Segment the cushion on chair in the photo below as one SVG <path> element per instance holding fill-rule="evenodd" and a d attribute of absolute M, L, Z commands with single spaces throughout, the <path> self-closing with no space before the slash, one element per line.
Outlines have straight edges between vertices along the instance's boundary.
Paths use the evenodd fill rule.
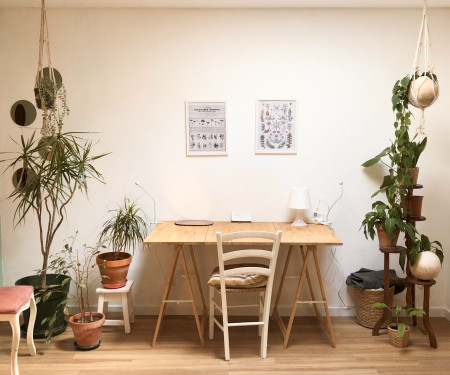
<path fill-rule="evenodd" d="M 263 287 L 266 285 L 268 277 L 264 275 L 256 274 L 239 274 L 227 277 L 226 278 L 225 282 L 226 288 L 235 289 L 250 288 Z M 211 276 L 208 282 L 209 285 L 216 286 L 220 286 L 220 273 L 218 265 L 216 268 L 214 268 Z M 225 270 L 241 267 L 261 267 L 268 268 L 266 265 L 246 263 L 247 264 L 239 264 L 225 265 Z"/>
<path fill-rule="evenodd" d="M 0 314 L 14 314 L 18 313 L 23 306 L 30 301 L 31 296 L 34 291 L 33 286 L 21 285 L 22 286 L 0 287 Z"/>

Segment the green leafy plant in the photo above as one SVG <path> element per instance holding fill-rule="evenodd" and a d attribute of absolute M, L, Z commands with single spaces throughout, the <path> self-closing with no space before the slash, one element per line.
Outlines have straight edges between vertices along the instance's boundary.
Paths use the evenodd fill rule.
<path fill-rule="evenodd" d="M 397 329 L 397 337 L 402 338 L 405 332 L 406 328 L 406 324 L 399 321 L 399 317 L 402 310 L 405 310 L 407 316 L 409 317 L 416 316 L 420 314 L 423 315 L 427 315 L 423 310 L 412 307 L 404 308 L 400 305 L 393 309 L 384 303 L 378 302 L 372 305 L 373 307 L 380 308 L 387 308 L 390 312 L 394 314 L 396 321 L 394 329 Z M 424 333 L 423 327 L 417 327 Z"/>
<path fill-rule="evenodd" d="M 109 211 L 111 217 L 103 224 L 103 228 L 100 234 L 100 241 L 106 240 L 112 246 L 112 250 L 114 253 L 114 259 L 119 259 L 119 252 L 126 252 L 131 249 L 134 254 L 134 247 L 141 244 L 145 238 L 147 231 L 146 216 L 142 209 L 137 205 L 136 201 L 132 202 L 125 196 L 123 205 L 116 208 Z"/>

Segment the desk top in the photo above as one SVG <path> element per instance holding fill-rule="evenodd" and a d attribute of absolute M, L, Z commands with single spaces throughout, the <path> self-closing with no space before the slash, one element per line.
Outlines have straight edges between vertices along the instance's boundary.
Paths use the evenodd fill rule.
<path fill-rule="evenodd" d="M 231 222 L 215 222 L 210 226 L 176 226 L 174 221 L 167 221 L 157 224 L 144 241 L 144 245 L 159 244 L 216 244 L 216 232 L 222 232 L 222 234 L 238 231 L 253 230 L 260 230 L 274 232 L 278 230 L 282 230 L 281 244 L 294 245 L 332 245 L 339 246 L 344 244 L 342 242 L 330 228 L 324 225 L 315 225 L 313 224 L 301 227 L 292 226 L 291 223 L 265 222 L 253 222 L 249 223 Z M 234 241 L 239 244 L 262 243 L 271 241 L 258 239 L 250 240 L 243 239 Z"/>

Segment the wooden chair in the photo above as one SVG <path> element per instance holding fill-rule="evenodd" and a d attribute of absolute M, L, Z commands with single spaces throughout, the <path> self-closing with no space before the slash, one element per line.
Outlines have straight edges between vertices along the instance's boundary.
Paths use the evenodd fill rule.
<path fill-rule="evenodd" d="M 218 261 L 218 266 L 209 281 L 210 286 L 209 323 L 209 338 L 213 340 L 215 323 L 224 333 L 225 360 L 230 360 L 229 339 L 228 327 L 251 326 L 259 326 L 259 333 L 261 337 L 261 344 L 260 355 L 262 359 L 267 357 L 267 342 L 270 307 L 274 275 L 281 237 L 281 230 L 275 233 L 262 231 L 242 231 L 222 235 L 217 231 Z M 228 323 L 228 308 L 237 307 L 259 307 L 259 321 Z M 230 306 L 227 302 L 227 293 L 260 292 L 259 305 L 246 305 Z M 224 242 L 249 245 L 253 242 L 263 243 L 265 239 L 272 246 L 271 250 L 250 249 L 230 251 L 224 254 L 223 249 Z M 253 263 L 225 264 L 226 262 L 243 258 L 255 258 L 269 262 L 268 266 Z M 219 310 L 222 314 L 222 324 L 214 317 L 215 309 Z M 215 294 L 216 290 L 221 296 L 221 306 L 215 300 Z"/>
<path fill-rule="evenodd" d="M 34 298 L 34 288 L 31 286 L 25 286 L 0 287 L 0 321 L 9 321 L 12 329 L 11 364 L 11 375 L 19 375 L 18 363 L 17 358 L 20 339 L 20 327 L 19 318 L 21 313 L 30 307 L 30 317 L 27 332 L 27 344 L 30 355 L 35 357 L 36 353 L 36 350 L 33 339 L 33 333 L 36 316 L 36 306 Z"/>

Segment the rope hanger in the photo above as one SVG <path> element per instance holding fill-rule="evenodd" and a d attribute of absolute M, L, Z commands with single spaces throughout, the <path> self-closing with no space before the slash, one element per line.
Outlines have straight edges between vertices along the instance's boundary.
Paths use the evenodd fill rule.
<path fill-rule="evenodd" d="M 417 134 L 425 135 L 425 125 L 424 109 L 434 103 L 439 94 L 439 86 L 434 71 L 434 67 L 431 54 L 431 42 L 427 14 L 427 0 L 424 0 L 424 4 L 422 18 L 414 60 L 411 73 L 411 82 L 408 97 L 410 103 L 421 110 L 420 124 L 417 130 Z M 424 59 L 424 67 L 422 75 L 419 72 L 420 61 L 423 53 Z"/>

